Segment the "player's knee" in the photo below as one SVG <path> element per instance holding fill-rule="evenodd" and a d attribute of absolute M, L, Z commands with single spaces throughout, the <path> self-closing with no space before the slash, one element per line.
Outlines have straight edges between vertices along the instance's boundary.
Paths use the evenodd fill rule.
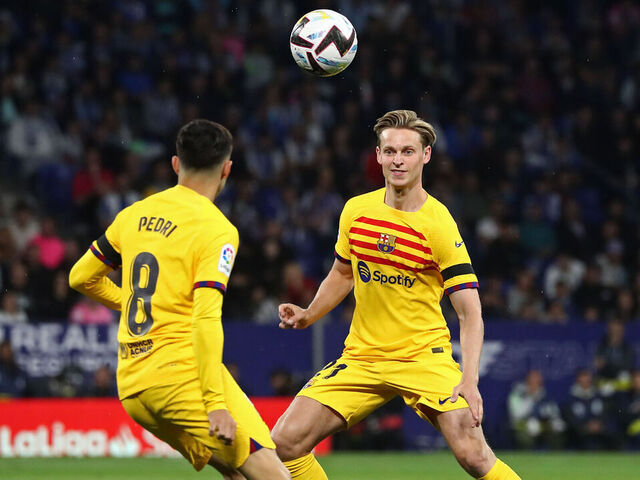
<path fill-rule="evenodd" d="M 475 478 L 479 478 L 489 471 L 495 459 L 495 457 L 488 446 L 484 445 L 467 445 L 464 447 L 459 449 L 456 453 L 456 458 L 465 471 Z"/>
<path fill-rule="evenodd" d="M 289 427 L 282 427 L 278 425 L 271 431 L 271 436 L 276 446 L 276 451 L 279 458 L 283 461 L 293 460 L 301 457 L 309 453 L 310 449 L 306 448 L 301 438 L 294 434 L 294 430 Z"/>

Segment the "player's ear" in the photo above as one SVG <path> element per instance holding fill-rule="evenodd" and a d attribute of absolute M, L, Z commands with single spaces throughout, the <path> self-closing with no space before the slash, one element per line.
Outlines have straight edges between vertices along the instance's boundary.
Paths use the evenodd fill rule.
<path fill-rule="evenodd" d="M 431 146 L 426 146 L 423 153 L 424 155 L 423 160 L 423 164 L 427 164 L 430 160 L 431 158 L 431 154 L 432 150 Z"/>
<path fill-rule="evenodd" d="M 380 147 L 378 146 L 376 146 L 376 159 L 378 164 L 382 165 L 381 154 Z"/>
<path fill-rule="evenodd" d="M 178 174 L 179 176 L 180 168 L 180 161 L 178 156 L 174 155 L 173 157 L 172 155 L 171 164 L 173 169 L 177 176 Z"/>
<path fill-rule="evenodd" d="M 223 164 L 221 174 L 221 178 L 224 179 L 228 178 L 230 174 L 231 168 L 233 162 L 230 160 L 226 160 Z"/>

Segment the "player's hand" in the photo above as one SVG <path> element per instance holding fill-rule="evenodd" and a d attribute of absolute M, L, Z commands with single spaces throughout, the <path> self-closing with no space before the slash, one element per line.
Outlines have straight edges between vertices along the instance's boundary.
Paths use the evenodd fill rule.
<path fill-rule="evenodd" d="M 235 437 L 236 431 L 236 422 L 226 409 L 221 409 L 217 410 L 214 410 L 208 413 L 210 427 L 209 428 L 209 435 L 214 436 L 221 440 L 227 445 L 231 445 Z"/>
<path fill-rule="evenodd" d="M 287 303 L 279 305 L 279 318 L 280 320 L 279 327 L 283 329 L 302 329 L 307 327 L 310 323 L 307 313 L 307 310 L 296 305 Z"/>
<path fill-rule="evenodd" d="M 483 402 L 476 382 L 464 379 L 454 388 L 451 397 L 451 402 L 456 402 L 459 395 L 467 401 L 473 420 L 472 427 L 478 427 L 481 425 L 483 416 Z"/>

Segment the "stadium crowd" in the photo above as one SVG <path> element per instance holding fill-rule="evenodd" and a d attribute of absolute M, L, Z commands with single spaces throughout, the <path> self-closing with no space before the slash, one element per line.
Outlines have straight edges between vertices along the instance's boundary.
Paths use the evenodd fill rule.
<path fill-rule="evenodd" d="M 346 14 L 358 31 L 359 51 L 353 65 L 336 78 L 318 79 L 303 72 L 292 62 L 287 44 L 291 27 L 302 13 L 317 7 L 317 2 L 284 0 L 245 1 L 184 0 L 35 1 L 12 3 L 0 10 L 0 323 L 37 322 L 59 318 L 82 324 L 103 324 L 118 321 L 110 310 L 70 291 L 66 278 L 70 267 L 123 207 L 176 183 L 169 163 L 178 127 L 196 117 L 207 117 L 227 125 L 235 136 L 231 181 L 217 203 L 239 229 L 241 245 L 225 302 L 225 321 L 274 322 L 279 301 L 307 304 L 331 262 L 339 214 L 346 198 L 384 185 L 375 157 L 374 120 L 389 109 L 412 108 L 435 125 L 438 137 L 426 177 L 427 190 L 449 207 L 457 221 L 479 277 L 485 320 L 550 323 L 640 321 L 640 5 L 632 1 L 530 2 L 519 0 L 471 2 L 380 0 L 338 0 L 321 5 Z M 352 307 L 347 303 L 332 321 L 348 321 Z"/>

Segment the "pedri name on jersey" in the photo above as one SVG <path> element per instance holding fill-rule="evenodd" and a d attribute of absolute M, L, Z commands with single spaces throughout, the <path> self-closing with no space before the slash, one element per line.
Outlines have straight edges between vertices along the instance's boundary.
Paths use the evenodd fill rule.
<path fill-rule="evenodd" d="M 151 217 L 141 216 L 139 220 L 138 232 L 142 231 L 143 229 L 147 231 L 159 233 L 167 238 L 175 231 L 178 225 L 173 224 L 172 220 L 166 220 L 162 217 L 157 217 L 153 216 Z"/>

